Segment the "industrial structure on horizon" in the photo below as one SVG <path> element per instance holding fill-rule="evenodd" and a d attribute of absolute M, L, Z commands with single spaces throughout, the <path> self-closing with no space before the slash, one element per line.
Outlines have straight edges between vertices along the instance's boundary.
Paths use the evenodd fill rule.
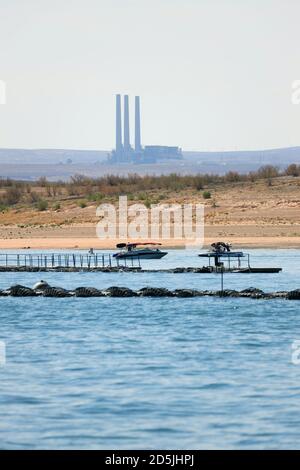
<path fill-rule="evenodd" d="M 135 144 L 133 149 L 130 143 L 129 110 L 129 99 L 128 95 L 124 95 L 124 123 L 123 142 L 122 139 L 122 125 L 121 102 L 121 95 L 117 93 L 116 98 L 116 142 L 115 149 L 110 153 L 108 158 L 110 163 L 155 163 L 164 160 L 177 160 L 183 158 L 181 149 L 179 147 L 175 147 L 155 145 L 149 145 L 142 147 L 141 142 L 140 115 L 140 96 L 135 96 Z"/>

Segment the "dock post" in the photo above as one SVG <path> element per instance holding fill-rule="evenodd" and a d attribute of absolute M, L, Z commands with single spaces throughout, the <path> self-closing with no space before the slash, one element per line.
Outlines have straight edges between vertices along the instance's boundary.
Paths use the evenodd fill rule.
<path fill-rule="evenodd" d="M 221 269 L 221 295 L 223 295 L 224 287 L 224 266 L 222 266 Z"/>

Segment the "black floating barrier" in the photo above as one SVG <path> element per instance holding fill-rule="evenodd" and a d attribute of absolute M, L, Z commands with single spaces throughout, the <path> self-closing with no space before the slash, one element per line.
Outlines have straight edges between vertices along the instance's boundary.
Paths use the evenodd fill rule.
<path fill-rule="evenodd" d="M 40 281 L 32 288 L 20 285 L 14 285 L 7 289 L 0 290 L 0 297 L 5 297 L 9 296 L 16 297 L 54 297 L 58 298 L 65 297 L 80 297 L 82 298 L 93 297 L 162 297 L 185 298 L 211 296 L 209 297 L 265 299 L 267 300 L 276 299 L 300 300 L 300 289 L 289 291 L 265 292 L 260 289 L 252 287 L 239 291 L 229 289 L 219 290 L 206 290 L 184 289 L 169 290 L 165 288 L 151 287 L 147 286 L 136 291 L 126 287 L 114 286 L 103 289 L 98 289 L 94 287 L 78 287 L 73 290 L 67 290 L 61 287 L 51 286 L 46 281 Z"/>

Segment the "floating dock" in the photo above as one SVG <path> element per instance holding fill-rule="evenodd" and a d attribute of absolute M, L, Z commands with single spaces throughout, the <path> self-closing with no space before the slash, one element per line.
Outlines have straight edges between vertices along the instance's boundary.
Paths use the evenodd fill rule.
<path fill-rule="evenodd" d="M 114 257 L 109 253 L 82 254 L 78 253 L 0 253 L 0 272 L 111 272 L 138 272 L 143 273 L 148 272 L 175 273 L 195 273 L 199 274 L 222 273 L 277 273 L 281 271 L 281 268 L 264 267 L 250 267 L 249 254 L 246 267 L 242 267 L 240 263 L 236 266 L 231 262 L 232 256 L 227 256 L 228 264 L 218 263 L 211 264 L 210 259 L 215 257 L 215 254 L 207 256 L 209 260 L 209 266 L 204 266 L 146 269 L 142 268 L 140 258 L 120 259 Z"/>
<path fill-rule="evenodd" d="M 250 254 L 239 251 L 230 251 L 230 245 L 223 242 L 218 242 L 211 245 L 214 249 L 211 251 L 204 253 L 200 253 L 198 256 L 202 258 L 207 258 L 209 263 L 208 268 L 212 269 L 212 272 L 222 272 L 245 273 L 279 273 L 283 269 L 276 267 L 252 267 L 250 264 Z M 243 259 L 246 259 L 246 267 L 243 267 L 242 264 Z M 213 260 L 213 264 L 211 264 L 211 260 Z"/>
<path fill-rule="evenodd" d="M 96 253 L 94 254 L 70 253 L 6 253 L 0 253 L 0 271 L 17 272 L 55 271 L 66 272 L 91 271 L 96 271 L 113 272 L 123 270 L 132 270 L 137 271 L 141 269 L 140 261 L 138 258 L 127 260 L 126 259 L 121 261 L 110 254 Z"/>

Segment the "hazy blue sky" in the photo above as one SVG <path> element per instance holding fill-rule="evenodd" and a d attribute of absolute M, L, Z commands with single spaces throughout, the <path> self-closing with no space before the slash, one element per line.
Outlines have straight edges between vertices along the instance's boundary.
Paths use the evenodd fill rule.
<path fill-rule="evenodd" d="M 19 0 L 0 0 L 0 78 L 7 83 L 7 105 L 0 105 L 0 147 L 29 147 L 109 149 L 114 145 L 114 94 L 118 92 L 132 94 L 132 124 L 133 122 L 133 94 L 141 94 L 142 143 L 178 145 L 188 150 L 250 149 L 300 145 L 300 105 L 291 105 L 291 83 L 300 77 L 300 0 Z"/>

